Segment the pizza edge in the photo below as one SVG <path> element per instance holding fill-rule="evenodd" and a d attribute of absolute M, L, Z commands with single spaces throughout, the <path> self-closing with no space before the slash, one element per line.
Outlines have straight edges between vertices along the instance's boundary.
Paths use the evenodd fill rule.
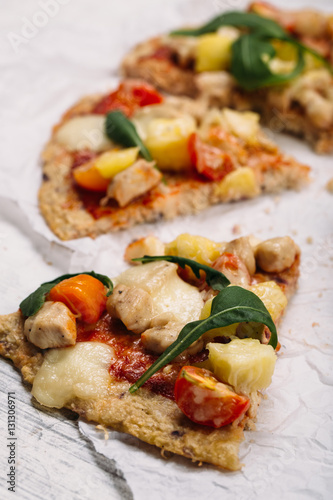
<path fill-rule="evenodd" d="M 55 136 L 57 129 L 71 117 L 91 111 L 100 97 L 95 95 L 83 98 L 67 111 L 59 123 L 54 127 L 51 139 L 42 153 L 43 165 L 43 178 L 39 193 L 39 206 L 42 214 L 52 231 L 62 240 L 67 240 L 88 236 L 93 238 L 108 232 L 113 232 L 131 227 L 137 224 L 172 219 L 181 215 L 195 214 L 214 204 L 223 203 L 258 197 L 262 193 L 275 193 L 287 189 L 293 189 L 297 190 L 309 182 L 309 168 L 286 154 L 278 152 L 280 163 L 272 168 L 257 165 L 251 168 L 254 174 L 250 181 L 250 187 L 244 191 L 235 189 L 221 189 L 221 183 L 212 181 L 208 182 L 190 178 L 185 175 L 164 174 L 168 184 L 168 190 L 163 182 L 153 189 L 149 193 L 138 198 L 125 207 L 117 207 L 108 215 L 95 219 L 85 208 L 77 192 L 73 187 L 71 176 L 71 166 L 72 158 L 70 153 L 56 141 Z"/>
<path fill-rule="evenodd" d="M 143 387 L 135 395 L 131 395 L 128 391 L 130 384 L 126 381 L 120 381 L 110 380 L 107 397 L 97 399 L 71 399 L 64 407 L 73 411 L 86 420 L 101 424 L 136 437 L 145 442 L 156 446 L 164 450 L 189 458 L 194 462 L 206 462 L 230 470 L 238 470 L 242 467 L 238 457 L 239 445 L 244 439 L 243 427 L 253 428 L 257 410 L 260 403 L 260 393 L 252 398 L 252 406 L 250 414 L 239 424 L 235 422 L 223 428 L 215 429 L 195 424 L 185 417 L 174 402 L 160 395 L 151 392 Z M 11 360 L 20 371 L 25 382 L 32 384 L 37 373 L 42 364 L 45 351 L 40 349 L 29 342 L 24 335 L 24 319 L 20 311 L 8 315 L 0 316 L 0 355 Z M 298 253 L 292 266 L 286 270 L 276 274 L 267 273 L 262 275 L 264 281 L 272 279 L 278 283 L 289 300 L 296 289 L 299 275 L 300 255 Z M 276 322 L 280 323 L 284 310 Z"/>

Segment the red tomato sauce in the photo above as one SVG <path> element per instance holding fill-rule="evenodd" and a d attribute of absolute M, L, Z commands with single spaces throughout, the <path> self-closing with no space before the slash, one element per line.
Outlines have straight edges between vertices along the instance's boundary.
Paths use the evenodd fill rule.
<path fill-rule="evenodd" d="M 110 374 L 118 380 L 126 380 L 132 384 L 136 382 L 159 356 L 147 352 L 142 344 L 140 336 L 134 334 L 128 331 L 122 323 L 116 319 L 112 319 L 106 312 L 96 324 L 92 326 L 79 322 L 77 324 L 77 342 L 81 342 L 92 341 L 105 343 L 111 346 L 115 350 L 116 359 L 112 362 L 109 370 Z M 143 386 L 154 392 L 160 394 L 170 399 L 174 400 L 174 385 L 179 372 L 182 366 L 187 363 L 199 362 L 208 356 L 205 351 L 195 356 L 191 356 L 182 362 L 174 362 L 170 363 L 152 376 Z"/>

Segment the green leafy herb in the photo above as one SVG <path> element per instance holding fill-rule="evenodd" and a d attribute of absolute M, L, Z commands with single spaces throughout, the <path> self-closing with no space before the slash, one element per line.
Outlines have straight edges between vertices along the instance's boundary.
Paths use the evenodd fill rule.
<path fill-rule="evenodd" d="M 53 287 L 62 281 L 69 278 L 83 274 L 89 275 L 97 279 L 102 282 L 107 289 L 107 297 L 111 294 L 113 290 L 113 283 L 107 276 L 93 272 L 86 272 L 71 274 L 66 274 L 59 277 L 50 282 L 46 282 L 41 285 L 25 299 L 20 303 L 20 308 L 24 316 L 31 316 L 37 313 L 43 305 L 45 301 L 47 295 Z"/>
<path fill-rule="evenodd" d="M 209 33 L 216 32 L 220 27 L 229 26 L 245 28 L 249 28 L 249 30 L 259 32 L 264 36 L 268 36 L 272 38 L 278 38 L 285 35 L 285 32 L 283 28 L 271 19 L 265 18 L 253 13 L 248 13 L 236 11 L 232 11 L 219 15 L 201 27 L 196 29 L 173 31 L 169 34 L 177 36 L 200 36 Z"/>
<path fill-rule="evenodd" d="M 230 284 L 230 282 L 226 276 L 219 271 L 190 259 L 176 256 L 145 256 L 142 258 L 133 259 L 133 261 L 138 261 L 143 263 L 154 262 L 152 261 L 163 260 L 175 263 L 184 269 L 185 269 L 185 266 L 189 266 L 192 270 L 197 278 L 200 278 L 200 271 L 205 271 L 207 284 L 215 290 L 222 290 Z"/>
<path fill-rule="evenodd" d="M 211 314 L 208 318 L 188 323 L 181 331 L 176 341 L 171 344 L 166 350 L 140 378 L 137 382 L 130 387 L 130 392 L 133 393 L 147 381 L 151 376 L 181 353 L 202 335 L 209 330 L 226 326 L 236 323 L 247 321 L 259 322 L 265 324 L 271 331 L 270 345 L 275 348 L 277 344 L 277 334 L 275 325 L 268 311 L 262 301 L 253 293 L 243 288 L 236 286 L 230 286 L 219 292 L 212 302 Z"/>
<path fill-rule="evenodd" d="M 305 64 L 303 51 L 298 46 L 298 58 L 295 67 L 291 72 L 280 74 L 272 72 L 269 66 L 269 61 L 271 61 L 276 54 L 275 48 L 267 40 L 256 35 L 247 34 L 241 37 L 232 44 L 231 72 L 238 82 L 241 82 L 243 88 L 247 90 L 253 90 L 260 87 L 284 83 L 296 77 L 303 69 Z"/>
<path fill-rule="evenodd" d="M 332 67 L 327 60 L 318 53 L 290 36 L 284 29 L 273 20 L 251 13 L 233 11 L 218 16 L 199 28 L 190 30 L 179 30 L 171 32 L 171 35 L 186 36 L 200 36 L 204 34 L 214 32 L 224 26 L 230 26 L 247 29 L 247 33 L 242 34 L 231 46 L 231 73 L 242 87 L 249 91 L 257 88 L 284 83 L 293 79 L 303 71 L 305 63 L 304 54 L 309 53 L 332 71 Z M 295 66 L 291 72 L 282 74 L 273 73 L 270 68 L 269 63 L 276 54 L 276 50 L 270 42 L 275 39 L 290 43 L 297 48 L 297 60 Z"/>
<path fill-rule="evenodd" d="M 125 147 L 139 147 L 140 152 L 143 157 L 148 161 L 153 161 L 150 153 L 142 141 L 137 132 L 135 127 L 131 121 L 120 111 L 116 110 L 111 112 L 107 114 L 106 119 L 106 133 L 109 138 L 115 142 Z"/>

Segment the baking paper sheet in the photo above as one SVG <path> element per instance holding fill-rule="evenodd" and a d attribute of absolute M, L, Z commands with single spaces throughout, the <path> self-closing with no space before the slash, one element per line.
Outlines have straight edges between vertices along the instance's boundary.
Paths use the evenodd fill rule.
<path fill-rule="evenodd" d="M 333 404 L 332 342 L 333 328 L 333 223 L 332 211 L 333 197 L 324 186 L 333 175 L 333 156 L 317 156 L 301 141 L 267 130 L 268 135 L 284 149 L 312 167 L 312 183 L 300 193 L 289 192 L 236 204 L 212 207 L 199 215 L 179 218 L 174 221 L 138 226 L 128 231 L 91 240 L 87 238 L 70 242 L 60 242 L 46 226 L 38 211 L 36 199 L 40 181 L 39 153 L 49 136 L 51 128 L 69 106 L 83 95 L 112 88 L 117 82 L 117 68 L 122 56 L 136 42 L 180 25 L 204 21 L 221 10 L 241 8 L 246 2 L 235 0 L 190 1 L 130 0 L 122 2 L 75 0 L 53 0 L 59 8 L 54 15 L 48 14 L 46 24 L 30 31 L 30 38 L 15 46 L 13 35 L 29 34 L 29 21 L 42 24 L 42 2 L 13 0 L 3 11 L 0 21 L 3 49 L 0 61 L 2 109 L 0 161 L 0 245 L 1 253 L 0 314 L 15 312 L 20 301 L 42 281 L 47 281 L 62 273 L 93 269 L 113 277 L 127 267 L 122 258 L 125 247 L 134 238 L 153 234 L 168 242 L 182 232 L 202 235 L 221 241 L 252 233 L 262 239 L 287 234 L 293 237 L 302 249 L 302 274 L 297 294 L 291 301 L 280 330 L 281 349 L 273 381 L 260 408 L 256 432 L 247 432 L 240 454 L 244 467 L 241 472 L 224 472 L 206 465 L 199 467 L 180 457 L 162 458 L 158 450 L 131 437 L 110 431 L 108 440 L 92 425 L 80 422 L 80 431 L 91 439 L 97 451 L 114 460 L 126 479 L 135 500 L 171 499 L 180 494 L 183 498 L 294 499 L 329 499 L 333 490 L 333 439 L 332 424 Z M 329 9 L 331 2 L 322 0 L 315 3 L 317 8 Z M 303 6 L 303 2 L 284 2 L 278 5 Z M 36 492 L 30 490 L 22 498 L 35 498 Z M 23 476 L 25 456 L 20 457 Z"/>

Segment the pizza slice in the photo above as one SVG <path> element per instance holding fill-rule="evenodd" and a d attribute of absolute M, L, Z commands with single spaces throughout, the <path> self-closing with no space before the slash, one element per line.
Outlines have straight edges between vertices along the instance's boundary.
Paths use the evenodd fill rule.
<path fill-rule="evenodd" d="M 270 384 L 279 347 L 275 326 L 281 319 L 289 298 L 295 291 L 299 273 L 300 250 L 290 237 L 282 237 L 261 241 L 247 236 L 229 242 L 217 243 L 202 237 L 183 234 L 167 245 L 156 238 L 148 237 L 133 243 L 126 249 L 126 258 L 142 264 L 130 268 L 112 280 L 94 272 L 63 276 L 44 284 L 21 302 L 19 312 L 0 317 L 0 355 L 10 359 L 21 372 L 24 381 L 32 385 L 32 395 L 44 406 L 71 409 L 85 419 L 132 435 L 147 443 L 198 462 L 207 462 L 226 469 L 237 470 L 241 467 L 238 456 L 239 445 L 244 438 L 243 429 L 253 429 L 261 394 Z"/>
<path fill-rule="evenodd" d="M 250 109 L 260 113 L 264 123 L 274 131 L 285 131 L 304 137 L 319 154 L 333 151 L 333 99 L 332 95 L 333 31 L 332 16 L 309 10 L 289 12 L 256 1 L 250 7 L 250 12 L 227 12 L 216 17 L 202 26 L 192 29 L 181 29 L 143 42 L 130 51 L 123 60 L 122 71 L 125 76 L 143 78 L 169 93 L 205 98 L 210 106 L 230 107 L 239 110 Z"/>
<path fill-rule="evenodd" d="M 111 93 L 104 96 L 91 96 L 83 99 L 66 113 L 61 122 L 54 128 L 52 137 L 43 154 L 43 180 L 39 195 L 40 210 L 49 226 L 59 238 L 65 240 L 87 236 L 94 237 L 104 233 L 130 227 L 134 224 L 172 218 L 178 215 L 195 213 L 213 204 L 257 197 L 260 193 L 273 192 L 289 188 L 298 189 L 308 181 L 308 168 L 280 151 L 260 128 L 258 115 L 251 112 L 242 113 L 229 109 L 208 109 L 202 101 L 181 97 L 163 96 L 151 86 L 141 81 L 125 80 Z"/>

